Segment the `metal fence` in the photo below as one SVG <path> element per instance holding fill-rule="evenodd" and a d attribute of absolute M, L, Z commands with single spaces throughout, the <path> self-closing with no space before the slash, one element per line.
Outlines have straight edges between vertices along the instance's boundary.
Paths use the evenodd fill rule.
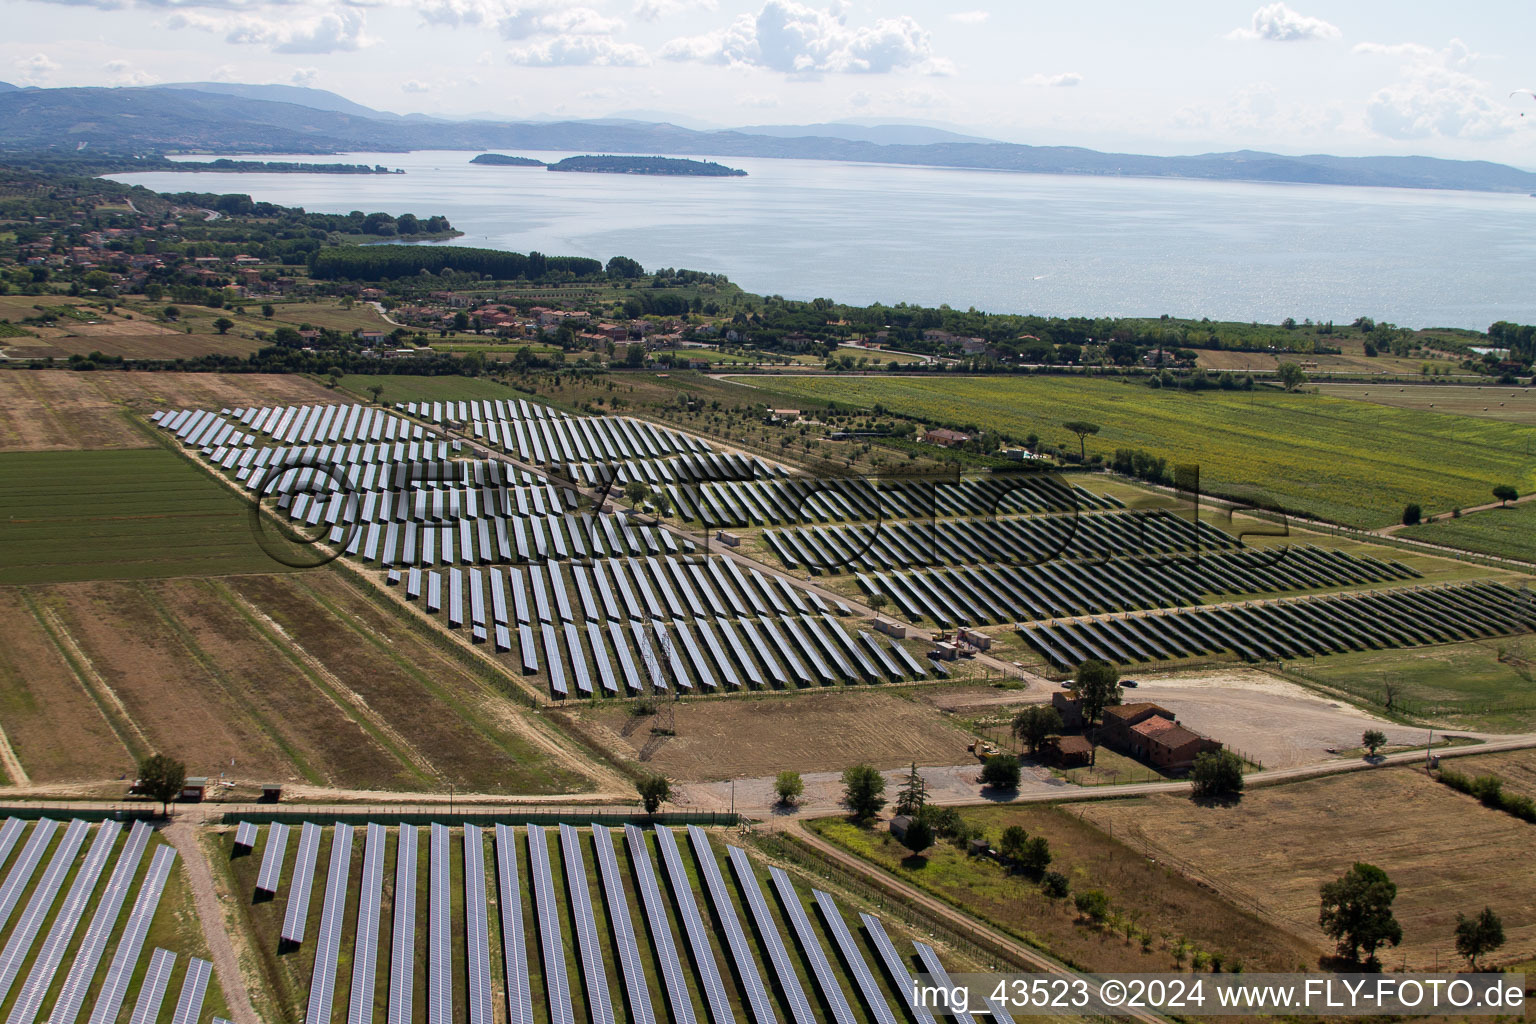
<path fill-rule="evenodd" d="M 567 807 L 546 809 L 496 808 L 477 807 L 457 810 L 446 805 L 362 806 L 349 807 L 248 805 L 224 810 L 221 820 L 225 825 L 248 821 L 257 824 L 312 821 L 320 825 L 335 822 L 352 824 L 381 823 L 429 824 L 434 823 L 577 825 L 598 824 L 615 826 L 627 824 L 675 826 L 686 825 L 737 825 L 741 815 L 724 812 L 664 812 L 649 816 L 640 811 L 601 807 Z"/>
<path fill-rule="evenodd" d="M 53 804 L 28 802 L 0 805 L 0 816 L 32 820 L 41 818 L 74 819 L 89 821 L 114 820 L 120 821 L 153 820 L 158 817 L 158 807 L 147 804 L 128 804 L 108 806 L 84 806 L 66 803 Z"/>

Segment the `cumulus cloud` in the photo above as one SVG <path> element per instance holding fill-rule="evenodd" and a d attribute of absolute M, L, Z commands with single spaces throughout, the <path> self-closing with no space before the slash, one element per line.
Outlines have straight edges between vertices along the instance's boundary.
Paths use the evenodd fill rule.
<path fill-rule="evenodd" d="M 315 54 L 355 51 L 373 42 L 365 33 L 365 15 L 356 7 L 338 7 L 308 17 L 294 18 L 265 18 L 252 15 L 212 15 L 188 11 L 174 14 L 168 23 L 171 28 L 191 28 L 223 35 L 226 42 L 234 44 L 264 45 L 275 52 Z"/>
<path fill-rule="evenodd" d="M 989 18 L 990 12 L 983 10 L 968 10 L 949 13 L 947 16 L 949 21 L 970 25 L 981 24 Z"/>
<path fill-rule="evenodd" d="M 513 64 L 544 67 L 567 66 L 645 66 L 651 62 L 644 48 L 633 44 L 619 43 L 606 37 L 589 35 L 564 35 L 509 51 L 508 58 Z"/>
<path fill-rule="evenodd" d="M 60 65 L 39 51 L 28 57 L 17 59 L 13 64 L 21 81 L 27 85 L 43 85 L 53 73 L 60 69 Z"/>
<path fill-rule="evenodd" d="M 314 86 L 320 71 L 315 67 L 301 67 L 294 70 L 290 76 L 290 83 L 295 86 L 306 87 Z"/>
<path fill-rule="evenodd" d="M 1037 73 L 1025 78 L 1023 84 L 1033 86 L 1060 87 L 1073 87 L 1079 85 L 1084 77 L 1078 72 L 1064 72 L 1052 75 Z"/>
<path fill-rule="evenodd" d="M 772 94 L 749 94 L 739 98 L 738 105 L 745 107 L 757 109 L 768 109 L 778 107 L 780 103 L 779 96 Z"/>
<path fill-rule="evenodd" d="M 701 35 L 674 39 L 665 45 L 661 53 L 666 59 L 763 68 L 789 73 L 883 73 L 909 68 L 935 74 L 948 74 L 954 69 L 947 59 L 934 57 L 928 33 L 910 16 L 879 19 L 869 26 L 849 27 L 842 8 L 819 9 L 788 0 L 767 0 L 757 15 L 743 14 L 725 28 Z"/>
<path fill-rule="evenodd" d="M 401 90 L 406 93 L 419 94 L 427 93 L 431 91 L 431 85 L 414 79 L 408 79 L 401 83 Z"/>
<path fill-rule="evenodd" d="M 142 86 L 152 84 L 159 80 L 155 76 L 134 68 L 126 60 L 116 59 L 103 64 L 103 69 L 108 73 L 111 84 L 121 86 Z"/>
<path fill-rule="evenodd" d="M 1301 14 L 1291 9 L 1282 1 L 1259 7 L 1252 15 L 1250 27 L 1236 29 L 1229 33 L 1229 38 L 1283 42 L 1290 42 L 1337 38 L 1340 34 L 1340 29 L 1323 19 Z"/>
<path fill-rule="evenodd" d="M 634 17 L 644 21 L 654 21 L 684 13 L 696 11 L 714 11 L 718 9 L 718 0 L 637 0 L 633 8 Z"/>
<path fill-rule="evenodd" d="M 451 26 L 492 26 L 506 39 L 518 41 L 545 35 L 609 35 L 623 28 L 622 20 L 609 17 L 590 7 L 566 4 L 547 0 L 525 3 L 508 0 L 424 0 L 413 6 L 428 24 Z"/>
<path fill-rule="evenodd" d="M 1440 51 L 1416 43 L 1392 44 L 1363 43 L 1354 48 L 1358 54 L 1395 57 L 1401 61 L 1397 79 L 1373 93 L 1366 106 L 1366 122 L 1372 131 L 1392 139 L 1418 139 L 1436 137 L 1471 139 L 1488 139 L 1507 135 L 1517 127 L 1519 118 L 1492 84 L 1470 73 L 1477 56 L 1460 39 L 1454 39 Z"/>

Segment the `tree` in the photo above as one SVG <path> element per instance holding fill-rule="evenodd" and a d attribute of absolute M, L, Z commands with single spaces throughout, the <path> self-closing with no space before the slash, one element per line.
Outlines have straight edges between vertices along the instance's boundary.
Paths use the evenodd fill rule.
<path fill-rule="evenodd" d="M 660 805 L 670 799 L 670 783 L 663 775 L 645 775 L 635 780 L 636 789 L 643 803 L 646 813 L 651 815 L 655 814 Z"/>
<path fill-rule="evenodd" d="M 1196 756 L 1191 774 L 1193 797 L 1207 799 L 1240 795 L 1245 785 L 1241 761 L 1231 750 L 1214 751 L 1203 751 Z"/>
<path fill-rule="evenodd" d="M 650 493 L 649 488 L 643 481 L 631 480 L 625 487 L 625 495 L 633 505 L 638 507 Z"/>
<path fill-rule="evenodd" d="M 1012 734 L 1023 743 L 1030 754 L 1035 754 L 1046 738 L 1054 734 L 1059 734 L 1063 726 L 1059 712 L 1052 705 L 1035 705 L 1022 709 L 1014 718 L 1012 724 Z"/>
<path fill-rule="evenodd" d="M 225 335 L 235 326 L 235 322 L 226 317 L 220 317 L 213 321 L 213 326 L 219 335 Z"/>
<path fill-rule="evenodd" d="M 843 772 L 844 800 L 855 820 L 862 822 L 874 817 L 885 805 L 884 793 L 885 781 L 879 771 L 870 764 L 863 763 L 849 767 Z"/>
<path fill-rule="evenodd" d="M 1080 443 L 1080 458 L 1085 459 L 1085 437 L 1091 435 L 1097 435 L 1101 429 L 1099 425 L 1085 421 L 1068 421 L 1063 423 L 1063 427 L 1078 436 Z"/>
<path fill-rule="evenodd" d="M 781 804 L 795 804 L 804 791 L 804 785 L 800 773 L 792 770 L 786 770 L 779 773 L 775 782 L 775 791 Z"/>
<path fill-rule="evenodd" d="M 1053 859 L 1048 842 L 1044 836 L 1029 837 L 1018 863 L 1023 871 L 1032 876 L 1041 877 Z"/>
<path fill-rule="evenodd" d="M 1387 736 L 1379 729 L 1368 729 L 1363 732 L 1361 738 L 1362 746 L 1366 748 L 1369 756 L 1374 757 L 1379 749 L 1387 743 Z"/>
<path fill-rule="evenodd" d="M 344 376 L 344 370 L 338 366 L 332 366 L 327 369 L 326 374 L 329 381 L 329 387 L 334 388 L 338 386 L 342 377 Z"/>
<path fill-rule="evenodd" d="M 373 400 L 376 404 L 381 402 L 381 397 L 384 389 L 382 384 L 375 383 L 371 385 L 367 389 L 371 395 Z"/>
<path fill-rule="evenodd" d="M 662 491 L 657 491 L 652 494 L 651 499 L 654 506 L 656 515 L 663 518 L 669 516 L 672 508 L 672 502 L 666 492 Z"/>
<path fill-rule="evenodd" d="M 889 604 L 889 598 L 884 593 L 876 592 L 869 595 L 866 602 L 875 612 L 877 617 L 883 608 Z"/>
<path fill-rule="evenodd" d="M 275 306 L 271 303 L 264 303 L 261 308 L 262 316 L 267 319 L 271 319 L 275 314 Z"/>
<path fill-rule="evenodd" d="M 1422 516 L 1422 511 L 1421 506 L 1417 503 L 1410 503 L 1405 506 L 1402 516 L 1402 521 L 1404 525 L 1415 525 L 1421 522 Z"/>
<path fill-rule="evenodd" d="M 1320 887 L 1321 901 L 1319 923 L 1325 933 L 1336 941 L 1339 954 L 1358 962 L 1363 951 L 1369 964 L 1375 960 L 1375 951 L 1382 945 L 1397 946 L 1402 940 L 1402 929 L 1390 909 L 1398 890 L 1382 869 L 1369 863 L 1356 862 L 1348 872 Z"/>
<path fill-rule="evenodd" d="M 1506 505 L 1511 501 L 1516 500 L 1519 496 L 1518 490 L 1513 486 L 1505 484 L 1496 486 L 1492 489 L 1493 496 L 1503 504 Z"/>
<path fill-rule="evenodd" d="M 1023 857 L 1029 840 L 1027 832 L 1022 826 L 1012 825 L 1005 828 L 999 840 L 999 852 L 1005 861 L 1012 866 L 1017 866 Z"/>
<path fill-rule="evenodd" d="M 457 332 L 462 332 L 467 331 L 470 325 L 470 321 L 467 313 L 461 310 L 454 315 L 452 323 L 453 329 Z"/>
<path fill-rule="evenodd" d="M 908 825 L 901 837 L 901 843 L 915 855 L 932 846 L 935 840 L 933 829 L 921 818 L 914 818 Z"/>
<path fill-rule="evenodd" d="M 1285 391 L 1294 391 L 1307 381 L 1307 377 L 1298 364 L 1291 362 L 1281 362 L 1276 370 L 1277 376 Z"/>
<path fill-rule="evenodd" d="M 1077 893 L 1074 899 L 1074 905 L 1081 915 L 1096 924 L 1100 924 L 1108 917 L 1109 909 L 1109 900 L 1107 896 L 1102 890 L 1092 889 Z"/>
<path fill-rule="evenodd" d="M 983 786 L 1006 790 L 1014 790 L 1018 788 L 1021 775 L 1020 768 L 1017 758 L 1010 754 L 997 754 L 987 759 L 980 774 Z"/>
<path fill-rule="evenodd" d="M 1455 934 L 1455 947 L 1458 953 L 1467 959 L 1472 970 L 1476 972 L 1478 958 L 1499 948 L 1506 942 L 1501 919 L 1490 907 L 1485 907 L 1481 912 L 1470 919 L 1458 913 Z"/>
<path fill-rule="evenodd" d="M 918 815 L 923 809 L 926 803 L 926 782 L 918 772 L 914 762 L 909 769 L 909 773 L 898 792 L 895 811 L 899 815 Z"/>
<path fill-rule="evenodd" d="M 1119 684 L 1118 670 L 1113 666 L 1101 660 L 1090 658 L 1078 665 L 1071 687 L 1072 692 L 1077 696 L 1084 722 L 1090 727 L 1099 720 L 1105 707 L 1120 703 L 1122 694 Z"/>
<path fill-rule="evenodd" d="M 162 815 L 168 814 L 168 803 L 179 795 L 184 785 L 186 776 L 185 765 L 180 761 L 163 754 L 155 754 L 141 762 L 138 769 L 139 789 L 148 796 L 162 803 Z"/>
<path fill-rule="evenodd" d="M 168 320 L 177 320 L 180 315 L 180 311 L 178 307 L 174 305 L 168 305 L 163 312 L 164 318 Z"/>

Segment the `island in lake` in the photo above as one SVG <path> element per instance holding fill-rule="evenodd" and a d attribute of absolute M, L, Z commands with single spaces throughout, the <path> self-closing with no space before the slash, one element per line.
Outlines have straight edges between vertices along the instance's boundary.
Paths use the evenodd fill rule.
<path fill-rule="evenodd" d="M 525 166 L 540 167 L 545 166 L 544 162 L 533 158 L 506 155 L 494 153 L 483 153 L 473 158 L 470 162 L 476 164 L 496 166 Z"/>
<path fill-rule="evenodd" d="M 549 165 L 547 169 L 551 171 L 678 176 L 747 176 L 747 171 L 728 167 L 714 162 L 674 158 L 641 156 L 604 156 L 570 157 Z"/>

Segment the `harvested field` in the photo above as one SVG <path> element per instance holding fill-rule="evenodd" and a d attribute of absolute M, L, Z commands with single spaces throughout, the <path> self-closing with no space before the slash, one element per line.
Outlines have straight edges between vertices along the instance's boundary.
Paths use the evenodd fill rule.
<path fill-rule="evenodd" d="M 1113 836 L 1078 817 L 1077 809 L 1038 805 L 963 810 L 965 823 L 982 828 L 994 846 L 1005 828 L 1015 825 L 1047 840 L 1052 854 L 1050 869 L 1066 875 L 1074 891 L 1099 889 L 1109 897 L 1114 922 L 1101 930 L 1079 921 L 1070 899 L 1056 900 L 1045 895 L 1038 883 L 1022 875 L 1011 875 L 990 859 L 971 857 L 948 842 L 937 843 L 918 859 L 884 830 L 860 829 L 839 818 L 818 819 L 811 826 L 827 839 L 1015 935 L 1041 945 L 1074 966 L 1099 971 L 1166 971 L 1174 968 L 1173 947 L 1181 937 L 1196 949 L 1241 961 L 1245 970 L 1290 970 L 1311 952 L 1307 944 L 1144 855 L 1141 842 L 1126 844 L 1118 830 Z M 1129 941 L 1117 926 L 1122 917 L 1137 929 L 1137 938 Z M 1144 949 L 1139 935 L 1146 932 L 1151 941 Z"/>
<path fill-rule="evenodd" d="M 1536 750 L 1518 750 L 1457 758 L 1443 763 L 1458 772 L 1474 776 L 1488 774 L 1496 775 L 1502 781 L 1504 792 L 1536 798 Z"/>
<path fill-rule="evenodd" d="M 805 772 L 839 770 L 864 760 L 884 769 L 903 767 L 914 761 L 920 765 L 952 765 L 974 757 L 965 748 L 975 738 L 951 724 L 931 708 L 897 695 L 849 688 L 841 692 L 771 696 L 738 695 L 726 700 L 694 701 L 671 705 L 676 736 L 652 736 L 658 716 L 635 717 L 624 707 L 576 713 L 628 756 L 638 756 L 649 745 L 652 749 L 645 761 L 650 768 L 679 780 L 700 781 L 771 775 L 787 768 Z"/>
<path fill-rule="evenodd" d="M 193 358 L 210 354 L 244 356 L 256 352 L 264 343 L 234 334 L 200 333 L 189 334 L 146 322 L 131 321 L 99 324 L 85 324 L 67 331 L 56 328 L 35 328 L 36 338 L 14 337 L 0 341 L 0 348 L 12 359 L 65 359 L 73 355 L 85 356 L 97 351 L 106 356 L 137 360 Z"/>
<path fill-rule="evenodd" d="M 556 792 L 584 789 L 584 779 L 531 740 L 517 706 L 408 623 L 386 613 L 327 571 L 305 576 L 90 583 L 0 591 L 0 681 L 8 682 L 0 698 L 10 744 L 32 784 L 106 782 L 132 770 L 134 760 L 160 750 L 185 761 L 190 774 L 226 775 L 240 782 L 236 797 L 249 797 L 262 782 L 275 781 L 350 790 L 437 791 L 452 783 L 462 791 L 491 793 Z"/>
<path fill-rule="evenodd" d="M 248 505 L 176 453 L 157 448 L 132 451 L 65 451 L 0 453 L 0 516 L 8 524 L 0 539 L 0 584 L 67 582 L 92 579 L 169 577 L 190 575 L 282 571 L 285 567 L 268 556 L 251 532 Z"/>
<path fill-rule="evenodd" d="M 81 449 L 145 448 L 155 444 L 148 433 L 135 429 L 125 418 L 125 412 L 146 414 L 157 409 L 176 407 L 222 408 L 250 405 L 340 401 L 345 398 L 300 375 L 163 373 L 108 371 L 89 372 L 0 370 L 0 452 Z"/>
<path fill-rule="evenodd" d="M 1317 384 L 1317 391 L 1331 396 L 1402 408 L 1536 425 L 1536 391 L 1524 386 L 1499 385 L 1329 384 Z"/>
<path fill-rule="evenodd" d="M 1235 805 L 1203 807 L 1174 795 L 1083 804 L 1082 814 L 1121 838 L 1297 936 L 1320 955 L 1332 953 L 1332 944 L 1317 926 L 1319 885 L 1342 874 L 1356 860 L 1381 866 L 1399 887 L 1394 911 L 1404 930 L 1404 946 L 1383 952 L 1385 966 L 1424 969 L 1458 963 L 1452 942 L 1457 912 L 1471 913 L 1491 904 L 1502 916 L 1508 943 L 1493 960 L 1500 964 L 1528 959 L 1536 950 L 1536 905 L 1529 879 L 1536 877 L 1536 854 L 1532 826 L 1433 781 L 1421 770 L 1404 766 L 1254 790 Z"/>

